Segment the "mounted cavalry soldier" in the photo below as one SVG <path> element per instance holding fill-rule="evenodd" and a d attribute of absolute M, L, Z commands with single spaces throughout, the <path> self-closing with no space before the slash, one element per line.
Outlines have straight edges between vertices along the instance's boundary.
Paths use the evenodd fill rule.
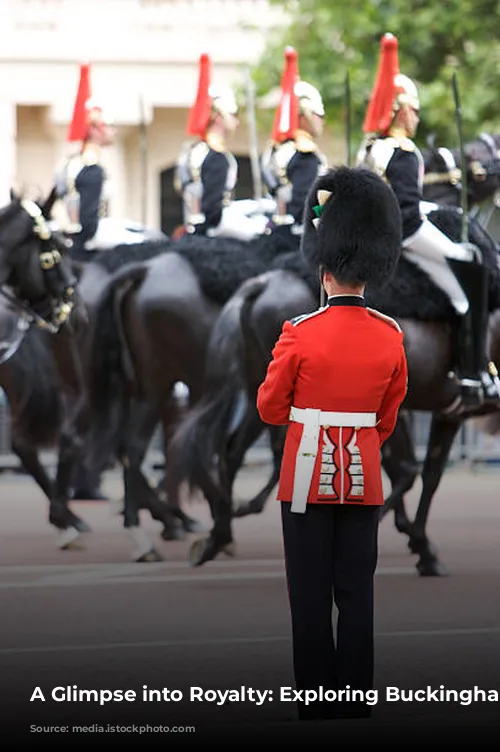
<path fill-rule="evenodd" d="M 199 139 L 185 146 L 178 160 L 174 186 L 183 199 L 185 228 L 188 233 L 195 233 L 212 237 L 232 237 L 242 240 L 249 240 L 264 233 L 269 220 L 262 212 L 261 203 L 252 200 L 234 201 L 233 196 L 238 176 L 237 160 L 227 147 L 227 140 L 236 130 L 239 124 L 237 103 L 233 91 L 227 87 L 217 86 L 211 83 L 211 58 L 206 54 L 201 54 L 199 62 L 199 77 L 196 99 L 190 111 L 187 126 L 187 134 Z"/>
<path fill-rule="evenodd" d="M 381 41 L 381 55 L 376 79 L 363 126 L 366 135 L 358 156 L 358 164 L 364 164 L 381 176 L 390 184 L 398 199 L 402 215 L 403 229 L 403 247 L 406 258 L 426 272 L 435 284 L 446 293 L 457 315 L 457 322 L 454 328 L 453 376 L 461 387 L 461 406 L 470 406 L 486 401 L 500 401 L 500 383 L 495 365 L 488 362 L 486 354 L 486 339 L 488 315 L 488 299 L 487 270 L 481 265 L 481 255 L 476 246 L 452 241 L 425 217 L 426 206 L 422 199 L 424 169 L 422 155 L 412 140 L 418 127 L 420 107 L 417 89 L 414 82 L 399 72 L 398 40 L 393 34 L 385 34 Z"/>
<path fill-rule="evenodd" d="M 379 450 L 394 429 L 398 411 L 407 391 L 407 369 L 402 330 L 394 320 L 365 306 L 364 286 L 388 282 L 399 260 L 402 235 L 398 199 L 381 178 L 365 168 L 340 167 L 317 179 L 306 202 L 302 248 L 306 261 L 319 272 L 328 300 L 326 307 L 285 322 L 265 378 L 258 391 L 257 405 L 262 421 L 274 425 L 288 425 L 277 496 L 281 506 L 286 569 L 292 624 L 294 673 L 297 690 L 323 688 L 328 695 L 308 705 L 298 702 L 299 720 L 365 717 L 371 715 L 366 693 L 372 691 L 374 670 L 373 583 L 377 559 L 377 534 L 380 509 L 384 502 Z M 336 639 L 332 623 L 333 600 L 339 609 Z"/>
<path fill-rule="evenodd" d="M 263 177 L 269 191 L 276 199 L 277 208 L 272 217 L 272 227 L 274 231 L 294 237 L 297 245 L 300 239 L 305 202 L 312 185 L 319 175 L 324 174 L 327 168 L 327 160 L 318 147 L 316 139 L 322 134 L 325 114 L 323 102 L 319 91 L 310 84 L 299 79 L 297 51 L 288 46 L 285 51 L 285 63 L 281 84 L 281 100 L 275 114 L 271 144 L 264 152 L 261 162 Z"/>
<path fill-rule="evenodd" d="M 78 144 L 77 151 L 64 159 L 56 174 L 56 190 L 65 210 L 60 229 L 72 240 L 71 253 L 75 259 L 86 260 L 92 257 L 94 251 L 106 250 L 121 244 L 138 244 L 153 233 L 132 222 L 107 217 L 107 207 L 110 196 L 109 183 L 102 162 L 102 150 L 114 143 L 115 131 L 111 120 L 100 104 L 91 98 L 90 64 L 81 64 L 80 69 L 80 79 L 72 117 L 68 132 L 67 140 L 71 145 Z"/>

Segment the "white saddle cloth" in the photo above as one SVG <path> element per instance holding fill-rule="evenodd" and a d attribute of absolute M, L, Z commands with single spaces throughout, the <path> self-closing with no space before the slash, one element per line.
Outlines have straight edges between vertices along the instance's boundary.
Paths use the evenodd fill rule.
<path fill-rule="evenodd" d="M 269 221 L 269 217 L 265 212 L 272 213 L 275 205 L 273 200 L 263 199 L 257 201 L 250 199 L 233 201 L 229 206 L 224 207 L 221 220 L 218 226 L 207 231 L 207 236 L 212 237 L 231 237 L 242 240 L 249 240 L 263 234 Z"/>
<path fill-rule="evenodd" d="M 86 250 L 107 250 L 123 244 L 135 244 L 152 240 L 168 239 L 159 231 L 153 230 L 138 223 L 127 220 L 106 217 L 99 220 L 97 231 L 93 238 L 85 243 Z"/>

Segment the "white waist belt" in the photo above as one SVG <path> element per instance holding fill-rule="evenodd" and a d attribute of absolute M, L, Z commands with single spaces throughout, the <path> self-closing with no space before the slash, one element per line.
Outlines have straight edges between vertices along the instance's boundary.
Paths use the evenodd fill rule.
<path fill-rule="evenodd" d="M 376 413 L 368 413 L 323 411 L 311 408 L 300 408 L 292 407 L 290 413 L 290 421 L 301 423 L 304 426 L 300 443 L 297 454 L 296 461 L 291 511 L 297 513 L 305 513 L 317 454 L 320 430 L 321 427 L 343 427 L 366 428 L 375 427 L 377 422 Z"/>

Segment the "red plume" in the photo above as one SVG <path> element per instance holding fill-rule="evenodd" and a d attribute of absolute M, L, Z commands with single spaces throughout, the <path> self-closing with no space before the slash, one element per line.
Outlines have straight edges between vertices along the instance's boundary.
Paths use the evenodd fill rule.
<path fill-rule="evenodd" d="M 389 127 L 392 120 L 394 103 L 396 93 L 395 78 L 399 71 L 398 48 L 398 39 L 393 35 L 387 32 L 381 40 L 381 54 L 376 79 L 366 114 L 362 130 L 366 133 L 385 133 Z"/>
<path fill-rule="evenodd" d="M 285 64 L 281 81 L 281 99 L 275 115 L 272 133 L 272 140 L 276 142 L 282 142 L 288 139 L 294 138 L 298 126 L 299 110 L 299 103 L 294 91 L 295 85 L 299 78 L 298 63 L 298 56 L 296 50 L 290 46 L 285 49 Z"/>
<path fill-rule="evenodd" d="M 189 113 L 186 132 L 190 135 L 199 136 L 203 139 L 210 120 L 211 112 L 211 100 L 209 95 L 209 91 L 211 76 L 211 60 L 207 54 L 201 54 L 199 61 L 199 75 L 196 99 Z"/>
<path fill-rule="evenodd" d="M 86 138 L 88 123 L 88 113 L 86 107 L 86 103 L 91 97 L 90 74 L 90 63 L 80 64 L 80 78 L 71 122 L 69 127 L 67 139 L 68 142 L 77 142 L 82 141 Z"/>

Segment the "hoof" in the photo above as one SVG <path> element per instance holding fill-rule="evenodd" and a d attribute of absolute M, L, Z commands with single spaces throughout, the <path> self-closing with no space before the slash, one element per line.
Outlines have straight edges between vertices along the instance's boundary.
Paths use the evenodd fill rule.
<path fill-rule="evenodd" d="M 416 566 L 419 576 L 424 577 L 444 577 L 449 576 L 449 572 L 443 564 L 437 560 L 428 561 L 424 561 L 420 560 Z"/>
<path fill-rule="evenodd" d="M 423 546 L 421 542 L 414 539 L 410 538 L 407 544 L 409 549 L 412 554 L 419 554 L 422 552 Z"/>
<path fill-rule="evenodd" d="M 108 497 L 103 494 L 97 489 L 87 489 L 81 488 L 75 490 L 72 495 L 72 500 L 99 501 L 108 501 Z"/>
<path fill-rule="evenodd" d="M 173 522 L 169 521 L 164 527 L 161 533 L 161 538 L 165 541 L 178 541 L 186 539 L 186 532 L 182 524 L 176 520 Z"/>
<path fill-rule="evenodd" d="M 222 552 L 228 557 L 233 558 L 236 556 L 236 547 L 233 541 L 222 548 Z"/>
<path fill-rule="evenodd" d="M 69 524 L 73 527 L 80 533 L 88 533 L 93 532 L 89 525 L 76 515 L 73 512 L 69 511 L 68 516 L 68 520 Z"/>
<path fill-rule="evenodd" d="M 80 535 L 78 531 L 75 527 L 69 527 L 61 531 L 58 543 L 58 548 L 61 550 L 81 549 L 82 547 L 79 540 L 80 539 Z"/>
<path fill-rule="evenodd" d="M 233 509 L 232 516 L 234 518 L 240 518 L 251 515 L 255 515 L 260 514 L 263 512 L 265 500 L 255 499 L 249 502 L 244 502 L 240 504 Z"/>
<path fill-rule="evenodd" d="M 153 547 L 151 550 L 145 553 L 133 556 L 133 561 L 139 563 L 143 563 L 160 562 L 164 560 L 162 556 L 156 551 Z"/>
<path fill-rule="evenodd" d="M 200 566 L 207 562 L 216 558 L 218 554 L 222 552 L 229 556 L 234 556 L 234 545 L 232 541 L 225 544 L 218 544 L 211 535 L 193 542 L 189 551 L 189 561 L 192 567 Z"/>
<path fill-rule="evenodd" d="M 207 541 L 210 539 L 200 539 L 192 543 L 189 552 L 189 563 L 194 567 L 200 566 L 211 558 L 207 556 Z"/>

